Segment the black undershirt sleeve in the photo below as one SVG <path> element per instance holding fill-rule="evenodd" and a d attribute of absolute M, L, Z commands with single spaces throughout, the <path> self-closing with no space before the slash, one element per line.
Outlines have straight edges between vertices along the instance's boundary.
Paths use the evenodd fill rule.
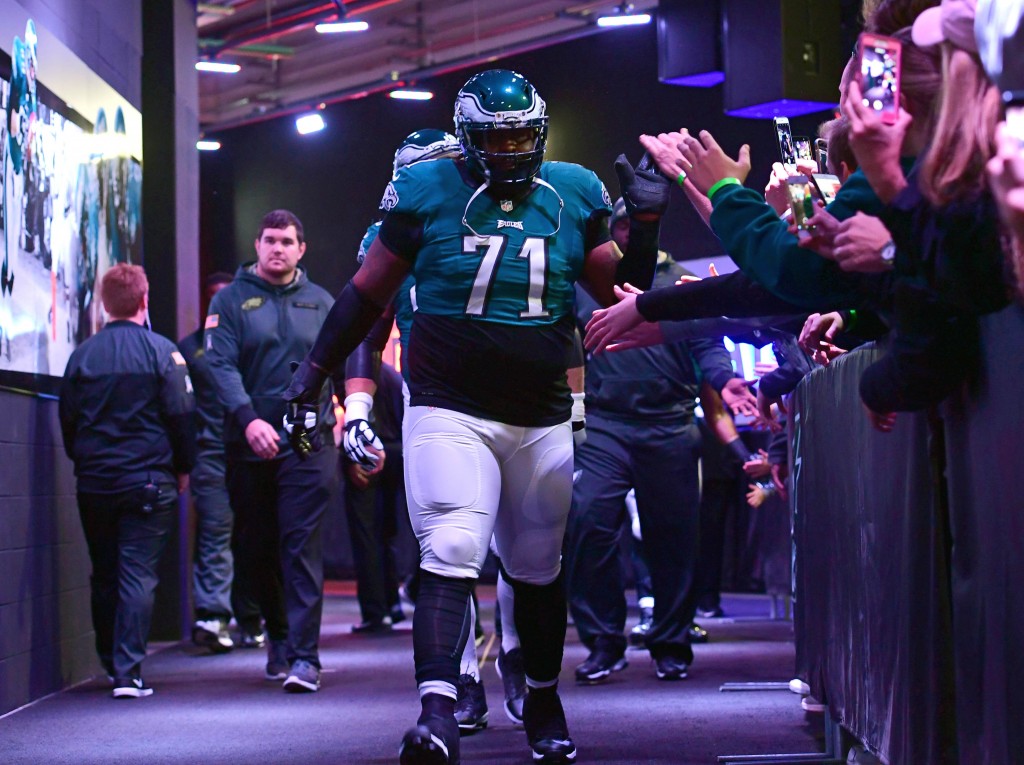
<path fill-rule="evenodd" d="M 416 216 L 406 213 L 389 212 L 383 219 L 378 237 L 382 244 L 395 255 L 409 262 L 413 261 L 422 244 L 423 228 L 422 221 Z"/>

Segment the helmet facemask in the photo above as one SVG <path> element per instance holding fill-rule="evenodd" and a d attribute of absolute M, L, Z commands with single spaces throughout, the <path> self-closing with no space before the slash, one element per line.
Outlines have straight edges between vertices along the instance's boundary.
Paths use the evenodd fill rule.
<path fill-rule="evenodd" d="M 471 77 L 458 95 L 455 108 L 456 136 L 459 140 L 470 171 L 492 185 L 529 186 L 540 171 L 546 147 L 548 124 L 545 104 L 531 84 L 520 75 L 506 70 L 490 70 Z"/>

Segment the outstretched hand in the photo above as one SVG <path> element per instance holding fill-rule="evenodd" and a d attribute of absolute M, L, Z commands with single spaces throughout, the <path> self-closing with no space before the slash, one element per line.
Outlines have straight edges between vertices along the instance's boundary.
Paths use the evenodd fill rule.
<path fill-rule="evenodd" d="M 615 340 L 627 332 L 645 321 L 635 305 L 637 295 L 643 293 L 627 283 L 624 289 L 617 286 L 613 287 L 618 303 L 605 309 L 596 310 L 586 326 L 586 334 L 584 344 L 587 350 L 596 353 L 602 352 Z"/>
<path fill-rule="evenodd" d="M 664 165 L 671 169 L 678 168 L 677 173 L 682 172 L 702 194 L 706 194 L 713 185 L 724 178 L 731 177 L 744 182 L 750 170 L 750 148 L 745 143 L 740 149 L 736 161 L 727 156 L 708 131 L 701 131 L 698 140 L 685 130 L 672 133 L 660 134 L 656 137 L 645 135 L 641 136 L 641 142 L 665 173 Z"/>

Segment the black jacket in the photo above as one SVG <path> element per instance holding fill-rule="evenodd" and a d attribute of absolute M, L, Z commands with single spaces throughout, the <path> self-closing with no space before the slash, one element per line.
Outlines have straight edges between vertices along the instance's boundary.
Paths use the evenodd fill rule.
<path fill-rule="evenodd" d="M 218 454 L 222 456 L 224 451 L 223 434 L 223 427 L 225 412 L 218 396 L 216 387 L 203 346 L 203 334 L 204 330 L 201 328 L 179 340 L 178 347 L 187 363 L 196 399 L 196 425 L 199 453 L 204 454 Z"/>
<path fill-rule="evenodd" d="M 243 459 L 258 460 L 245 438 L 245 429 L 255 418 L 263 419 L 278 429 L 280 456 L 291 451 L 282 423 L 286 409 L 283 394 L 292 379 L 291 362 L 301 362 L 315 341 L 320 328 L 334 301 L 327 291 L 309 281 L 302 268 L 289 285 L 273 285 L 255 274 L 251 262 L 240 267 L 233 282 L 218 292 L 212 300 L 205 325 L 204 348 L 220 401 L 225 409 L 224 441 L 227 454 Z M 329 430 L 336 422 L 331 401 L 333 388 L 329 381 L 321 392 L 320 413 L 322 427 Z"/>
<path fill-rule="evenodd" d="M 185 360 L 169 340 L 127 320 L 113 321 L 78 347 L 70 357 L 61 386 L 59 411 L 65 450 L 74 463 L 78 490 L 87 493 L 117 493 L 141 488 L 148 481 L 160 483 L 174 482 L 176 475 L 190 472 L 195 461 L 194 400 Z"/>

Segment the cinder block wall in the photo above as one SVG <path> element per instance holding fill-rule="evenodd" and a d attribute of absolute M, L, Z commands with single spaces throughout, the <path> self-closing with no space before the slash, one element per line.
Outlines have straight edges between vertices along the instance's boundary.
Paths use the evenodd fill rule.
<path fill-rule="evenodd" d="M 62 451 L 56 400 L 0 389 L 0 715 L 100 671 L 93 647 L 88 581 L 90 566 L 75 502 L 72 465 Z M 45 27 L 137 108 L 141 108 L 142 9 L 138 0 L 13 0 L 41 27 Z"/>

